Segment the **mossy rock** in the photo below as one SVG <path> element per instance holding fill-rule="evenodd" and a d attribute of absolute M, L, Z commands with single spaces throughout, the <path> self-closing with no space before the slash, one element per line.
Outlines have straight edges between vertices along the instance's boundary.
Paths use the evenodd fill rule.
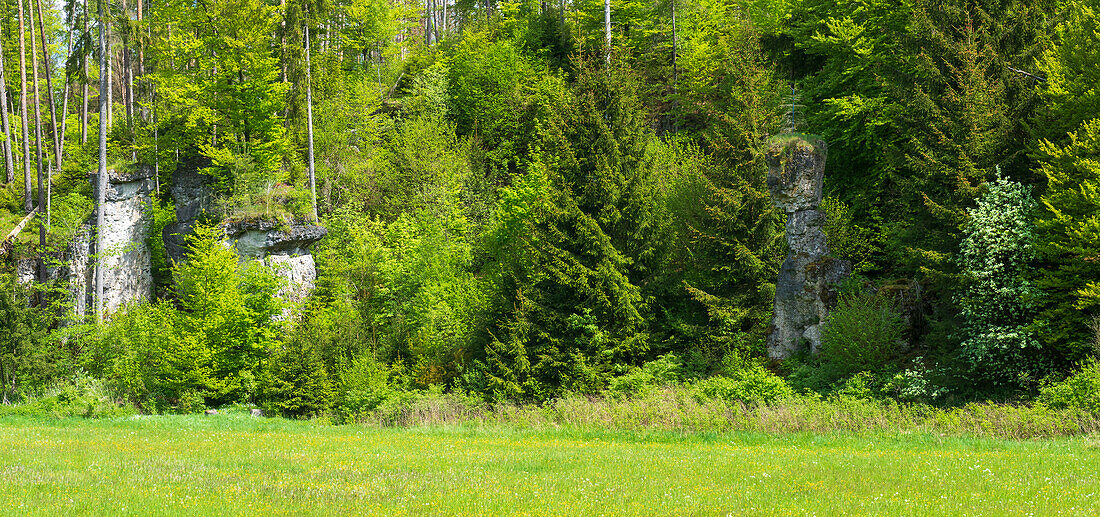
<path fill-rule="evenodd" d="M 766 144 L 766 151 L 768 155 L 781 155 L 794 150 L 824 153 L 827 147 L 824 140 L 820 136 L 816 135 L 800 133 L 786 133 L 771 137 Z"/>

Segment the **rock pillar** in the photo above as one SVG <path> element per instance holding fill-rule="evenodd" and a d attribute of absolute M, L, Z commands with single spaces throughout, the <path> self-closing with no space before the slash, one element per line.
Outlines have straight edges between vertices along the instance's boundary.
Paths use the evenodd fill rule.
<path fill-rule="evenodd" d="M 820 346 L 820 325 L 835 302 L 837 285 L 851 274 L 851 264 L 847 261 L 830 257 L 824 231 L 825 213 L 820 209 L 826 152 L 826 142 L 813 136 L 786 135 L 770 139 L 766 155 L 768 171 L 767 184 L 775 205 L 786 214 L 786 236 L 789 252 L 781 267 L 776 285 L 776 297 L 771 329 L 767 337 L 767 348 L 770 359 L 778 360 L 788 358 L 795 352 L 806 349 L 816 354 Z"/>

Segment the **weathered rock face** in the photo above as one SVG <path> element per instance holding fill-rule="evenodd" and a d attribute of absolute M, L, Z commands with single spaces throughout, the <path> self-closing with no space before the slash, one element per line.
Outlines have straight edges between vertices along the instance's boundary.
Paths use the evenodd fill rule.
<path fill-rule="evenodd" d="M 316 278 L 316 266 L 308 247 L 328 234 L 324 227 L 294 222 L 288 224 L 264 218 L 223 223 L 227 244 L 233 245 L 242 259 L 258 261 L 271 268 L 287 282 L 280 292 L 280 297 L 289 302 L 301 301 L 313 290 Z M 172 261 L 180 262 L 186 259 L 186 237 L 204 212 L 209 209 L 214 198 L 210 177 L 197 171 L 210 165 L 209 159 L 200 158 L 179 165 L 173 176 L 170 191 L 175 203 L 177 221 L 165 227 L 163 234 L 167 254 Z"/>
<path fill-rule="evenodd" d="M 151 297 L 153 286 L 151 267 L 151 252 L 145 241 L 149 222 L 144 210 L 154 190 L 153 168 L 141 167 L 129 172 L 109 171 L 103 228 L 104 248 L 103 253 L 97 253 L 94 234 L 99 229 L 94 214 L 67 246 L 62 256 L 52 257 L 46 271 L 48 280 L 67 280 L 75 315 L 81 317 L 94 305 L 95 285 L 95 266 L 91 257 L 101 256 L 104 275 L 104 295 L 103 306 L 108 313 L 115 312 L 126 304 Z M 20 281 L 31 282 L 37 278 L 38 259 L 22 259 L 17 266 Z M 96 176 L 91 175 L 92 185 L 97 185 Z"/>
<path fill-rule="evenodd" d="M 830 257 L 824 231 L 825 215 L 820 209 L 826 152 L 825 142 L 817 138 L 810 141 L 800 137 L 779 137 L 771 141 L 766 156 L 769 172 L 767 182 L 774 204 L 787 215 L 786 231 L 789 253 L 781 267 L 776 286 L 776 297 L 771 330 L 767 338 L 767 347 L 770 358 L 778 360 L 787 358 L 799 350 L 807 348 L 815 354 L 820 346 L 820 325 L 836 301 L 836 286 L 851 274 L 851 264 L 847 261 Z"/>
<path fill-rule="evenodd" d="M 175 205 L 176 215 L 176 222 L 170 224 L 165 227 L 162 235 L 168 257 L 175 262 L 182 261 L 186 252 L 185 243 L 185 236 L 191 233 L 194 224 L 204 211 L 210 208 L 213 198 L 210 176 L 197 172 L 203 168 L 212 165 L 208 158 L 200 157 L 179 164 L 171 179 L 170 192 Z"/>
<path fill-rule="evenodd" d="M 303 300 L 314 288 L 316 277 L 316 266 L 308 247 L 328 234 L 326 228 L 317 225 L 295 224 L 285 227 L 268 220 L 257 220 L 227 223 L 223 225 L 228 241 L 232 243 L 243 260 L 256 260 L 269 267 L 278 275 L 286 280 L 286 284 L 278 294 L 282 299 L 293 303 Z"/>

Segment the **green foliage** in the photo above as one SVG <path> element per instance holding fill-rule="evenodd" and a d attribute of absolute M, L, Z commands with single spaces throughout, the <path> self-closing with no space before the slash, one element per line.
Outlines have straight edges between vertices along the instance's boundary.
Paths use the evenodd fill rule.
<path fill-rule="evenodd" d="M 1100 111 L 1100 94 L 1094 86 L 1100 81 L 1097 56 L 1093 51 L 1100 43 L 1100 4 L 1093 0 L 1070 0 L 1060 3 L 1051 42 L 1036 62 L 1045 77 L 1044 88 L 1042 94 L 1049 103 L 1050 111 L 1043 119 L 1046 136 L 1057 141 L 1064 140 L 1066 134 L 1075 131 L 1081 122 L 1095 117 Z"/>
<path fill-rule="evenodd" d="M 278 323 L 273 318 L 282 311 L 275 294 L 279 286 L 273 274 L 257 264 L 242 267 L 234 250 L 220 240 L 220 229 L 198 225 L 194 234 L 188 237 L 189 254 L 186 262 L 173 266 L 180 309 L 167 302 L 133 306 L 113 316 L 112 320 L 85 335 L 88 351 L 84 357 L 89 372 L 116 383 L 120 391 L 147 411 L 159 412 L 173 409 L 184 412 L 202 409 L 206 404 L 215 405 L 252 399 L 257 393 L 257 380 L 262 371 L 262 362 L 271 350 L 279 333 Z"/>
<path fill-rule="evenodd" d="M 398 395 L 400 386 L 393 380 L 402 373 L 400 364 L 390 367 L 380 363 L 368 354 L 362 354 L 354 359 L 352 363 L 340 371 L 338 382 L 336 383 L 337 399 L 334 409 L 340 421 L 353 422 L 364 420 L 373 412 Z"/>
<path fill-rule="evenodd" d="M 166 226 L 176 221 L 176 211 L 173 203 L 162 204 L 151 202 L 143 208 L 148 221 L 146 243 L 150 250 L 150 265 L 155 285 L 159 291 L 167 288 L 171 282 L 171 266 L 163 238 L 163 231 Z"/>
<path fill-rule="evenodd" d="M 834 197 L 827 197 L 822 201 L 821 208 L 826 214 L 826 221 L 824 228 L 830 253 L 834 256 L 851 261 L 853 273 L 859 275 L 866 275 L 880 268 L 877 262 L 882 260 L 882 248 L 886 237 L 876 225 L 866 228 L 856 223 L 849 205 Z"/>
<path fill-rule="evenodd" d="M 261 379 L 263 398 L 267 401 L 266 408 L 288 417 L 304 417 L 320 415 L 328 411 L 332 404 L 335 392 L 328 376 L 320 350 L 316 343 L 299 339 L 291 339 L 285 344 L 278 346 L 267 360 L 267 371 L 263 372 Z"/>
<path fill-rule="evenodd" d="M 198 343 L 204 358 L 199 362 L 209 369 L 209 377 L 202 388 L 211 401 L 217 403 L 248 400 L 255 392 L 255 380 L 260 368 L 260 361 L 272 348 L 278 329 L 273 317 L 281 312 L 280 301 L 274 296 L 279 286 L 273 274 L 254 262 L 243 268 L 234 250 L 221 242 L 220 228 L 199 226 L 188 238 L 188 255 L 186 261 L 172 268 L 181 307 L 187 316 L 181 320 L 182 331 L 188 340 Z"/>
<path fill-rule="evenodd" d="M 133 406 L 119 405 L 117 396 L 105 382 L 90 377 L 82 371 L 78 371 L 71 377 L 59 379 L 36 394 L 14 406 L 4 405 L 0 407 L 0 415 L 16 415 L 57 418 L 72 417 L 95 418 L 114 418 L 128 416 L 134 414 Z"/>
<path fill-rule="evenodd" d="M 656 244 L 652 240 L 654 207 L 646 192 L 653 177 L 643 161 L 650 134 L 643 125 L 630 76 L 611 76 L 599 70 L 584 69 L 574 86 L 573 97 L 546 116 L 539 137 L 540 147 L 526 173 L 502 190 L 498 221 L 490 234 L 495 259 L 500 263 L 502 310 L 485 351 L 477 382 L 492 394 L 544 398 L 564 389 L 591 393 L 602 389 L 610 362 L 632 362 L 649 348 L 643 326 L 644 301 L 635 282 L 652 273 L 645 259 Z"/>
<path fill-rule="evenodd" d="M 771 404 L 794 396 L 794 391 L 788 383 L 761 365 L 755 365 L 737 371 L 728 376 L 716 376 L 701 380 L 694 384 L 693 389 L 699 397 L 729 401 L 740 401 L 746 404 Z"/>
<path fill-rule="evenodd" d="M 1063 363 L 1077 361 L 1092 348 L 1093 332 L 1088 328 L 1092 318 L 1100 312 L 1100 261 L 1095 260 L 1100 252 L 1096 237 L 1100 229 L 1100 118 L 1083 123 L 1066 145 L 1060 146 L 1049 141 L 1041 141 L 1042 160 L 1040 170 L 1048 179 L 1047 191 L 1040 198 L 1043 209 L 1038 221 L 1036 250 L 1044 266 L 1037 274 L 1036 284 L 1043 292 L 1045 300 L 1037 321 L 1044 347 L 1057 350 Z"/>
<path fill-rule="evenodd" d="M 647 362 L 640 367 L 634 367 L 622 375 L 612 378 L 609 382 L 607 393 L 611 398 L 635 397 L 650 394 L 658 388 L 679 383 L 683 378 L 683 365 L 681 360 L 673 354 L 666 354 L 655 360 Z"/>
<path fill-rule="evenodd" d="M 844 379 L 856 373 L 881 371 L 898 355 L 905 329 L 905 324 L 893 301 L 853 282 L 854 286 L 841 294 L 836 306 L 831 310 L 826 321 L 821 326 L 821 342 L 820 359 L 824 370 L 834 379 Z"/>
<path fill-rule="evenodd" d="M 963 359 L 970 367 L 975 380 L 987 381 L 996 384 L 1017 383 L 1038 372 L 1034 360 L 1037 343 L 1026 324 L 1032 317 L 1034 289 L 1025 275 L 1030 271 L 1035 237 L 1032 218 L 1036 205 L 1026 187 L 1003 178 L 991 182 L 975 208 L 971 210 L 958 255 L 959 265 L 965 283 L 959 294 L 960 318 L 963 322 L 960 350 Z"/>
<path fill-rule="evenodd" d="M 1100 414 L 1100 361 L 1092 359 L 1081 365 L 1077 371 L 1068 378 L 1063 381 L 1044 386 L 1041 390 L 1039 400 L 1055 409 L 1080 409 L 1096 414 Z"/>
<path fill-rule="evenodd" d="M 66 372 L 66 359 L 67 352 L 56 336 L 50 334 L 49 330 L 55 320 L 57 312 L 47 307 L 34 307 L 31 302 L 36 298 L 43 299 L 49 294 L 41 291 L 35 293 L 17 283 L 12 275 L 0 273 L 0 384 L 0 392 L 4 401 L 17 399 L 42 388 Z"/>

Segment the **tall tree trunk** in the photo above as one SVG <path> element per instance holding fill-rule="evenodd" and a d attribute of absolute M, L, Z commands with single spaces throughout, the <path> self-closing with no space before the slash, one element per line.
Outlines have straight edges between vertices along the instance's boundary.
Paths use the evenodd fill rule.
<path fill-rule="evenodd" d="M 24 212 L 30 214 L 34 207 L 33 198 L 33 181 L 31 173 L 30 142 L 30 126 L 28 120 L 28 96 L 26 70 L 25 21 L 23 5 L 23 0 L 17 0 L 18 6 L 19 32 L 21 90 L 20 94 L 22 133 L 24 177 Z"/>
<path fill-rule="evenodd" d="M 59 134 L 59 129 L 52 83 L 52 74 L 50 64 L 51 60 L 49 54 L 46 37 L 44 29 L 42 4 L 42 0 L 35 0 L 38 17 L 39 35 L 42 51 L 43 64 L 46 80 L 47 100 L 49 105 L 51 120 L 51 130 L 53 134 L 53 149 L 56 167 L 60 170 L 61 166 L 61 140 L 64 136 Z M 47 210 L 47 221 L 50 213 Z"/>
<path fill-rule="evenodd" d="M 131 46 L 133 42 L 133 35 L 130 27 L 124 24 L 122 34 L 122 73 L 123 99 L 126 116 L 126 123 L 128 128 L 132 128 L 133 124 L 133 79 L 131 53 Z M 126 20 L 129 20 L 129 6 L 127 0 L 122 0 L 122 12 Z"/>
<path fill-rule="evenodd" d="M 280 81 L 284 83 L 288 82 L 287 66 L 286 31 L 286 0 L 280 0 L 279 10 L 280 16 Z"/>
<path fill-rule="evenodd" d="M 433 5 L 432 0 L 426 0 L 425 7 L 425 44 L 429 46 L 432 44 L 433 26 Z"/>
<path fill-rule="evenodd" d="M 2 44 L 0 40 L 0 104 L 0 121 L 4 135 L 3 150 L 5 162 L 5 175 L 6 183 L 11 184 L 14 180 L 14 160 L 11 146 L 12 140 L 12 136 L 8 113 L 8 96 L 5 72 L 4 54 Z"/>
<path fill-rule="evenodd" d="M 108 128 L 113 127 L 113 105 L 114 83 L 113 64 L 115 60 L 113 55 L 108 55 L 106 63 L 107 97 L 107 124 Z M 108 47 L 110 47 L 110 40 L 112 36 L 112 31 L 110 27 L 109 19 L 105 21 L 101 20 L 101 23 L 106 23 L 105 29 L 107 33 L 106 37 L 108 41 Z M 104 73 L 101 70 L 101 75 Z M 111 50 L 113 54 L 113 49 L 109 49 Z"/>
<path fill-rule="evenodd" d="M 71 79 L 68 67 L 68 62 L 72 52 L 73 35 L 75 27 L 73 19 L 75 12 L 75 1 L 67 17 L 69 24 L 68 38 L 66 58 L 65 78 L 61 116 L 60 140 L 58 148 L 58 168 L 59 172 L 63 162 L 65 146 L 65 140 L 67 128 L 67 116 L 70 93 Z"/>
<path fill-rule="evenodd" d="M 306 81 L 307 91 L 307 123 L 308 145 L 308 170 L 312 204 L 312 215 L 314 222 L 318 221 L 315 169 L 314 140 L 314 133 L 312 109 L 311 64 L 310 38 L 309 25 L 309 17 L 307 11 L 307 18 L 305 26 Z"/>
<path fill-rule="evenodd" d="M 89 84 L 88 67 L 88 52 L 84 51 L 82 58 L 83 75 L 82 88 L 82 101 L 81 124 L 81 146 L 86 145 L 87 141 L 88 117 Z M 88 34 L 88 25 L 89 9 L 88 0 L 84 0 L 84 9 L 83 24 L 84 34 Z"/>
<path fill-rule="evenodd" d="M 610 64 L 611 48 L 611 0 L 605 0 L 605 58 L 607 63 Z"/>
<path fill-rule="evenodd" d="M 672 54 L 673 80 L 673 133 L 678 133 L 678 108 L 679 100 L 677 95 L 678 91 L 678 38 L 676 8 L 676 0 L 672 0 L 672 22 L 673 50 Z"/>
<path fill-rule="evenodd" d="M 41 98 L 38 78 L 39 74 L 37 48 L 34 43 L 36 31 L 35 27 L 34 10 L 31 15 L 30 37 L 31 35 L 32 78 L 34 97 L 33 102 L 34 110 L 35 144 L 38 194 L 38 209 L 40 214 L 45 210 L 46 200 L 46 191 L 44 165 L 43 138 L 41 108 Z M 45 247 L 46 241 L 46 232 L 45 221 L 40 215 L 39 226 L 40 246 Z M 45 282 L 44 270 L 40 262 L 39 273 L 39 282 Z"/>
<path fill-rule="evenodd" d="M 94 307 L 96 323 L 102 323 L 103 319 L 102 307 L 104 292 L 104 270 L 102 263 L 104 248 L 105 212 L 105 195 L 107 188 L 107 126 L 104 122 L 103 115 L 107 109 L 109 82 L 103 80 L 103 70 L 107 69 L 110 47 L 105 32 L 106 22 L 103 3 L 107 0 L 99 0 L 98 13 L 100 21 L 99 40 L 101 80 L 99 86 L 99 110 L 100 114 L 99 133 L 99 161 L 96 194 L 96 248 L 95 292 Z"/>

